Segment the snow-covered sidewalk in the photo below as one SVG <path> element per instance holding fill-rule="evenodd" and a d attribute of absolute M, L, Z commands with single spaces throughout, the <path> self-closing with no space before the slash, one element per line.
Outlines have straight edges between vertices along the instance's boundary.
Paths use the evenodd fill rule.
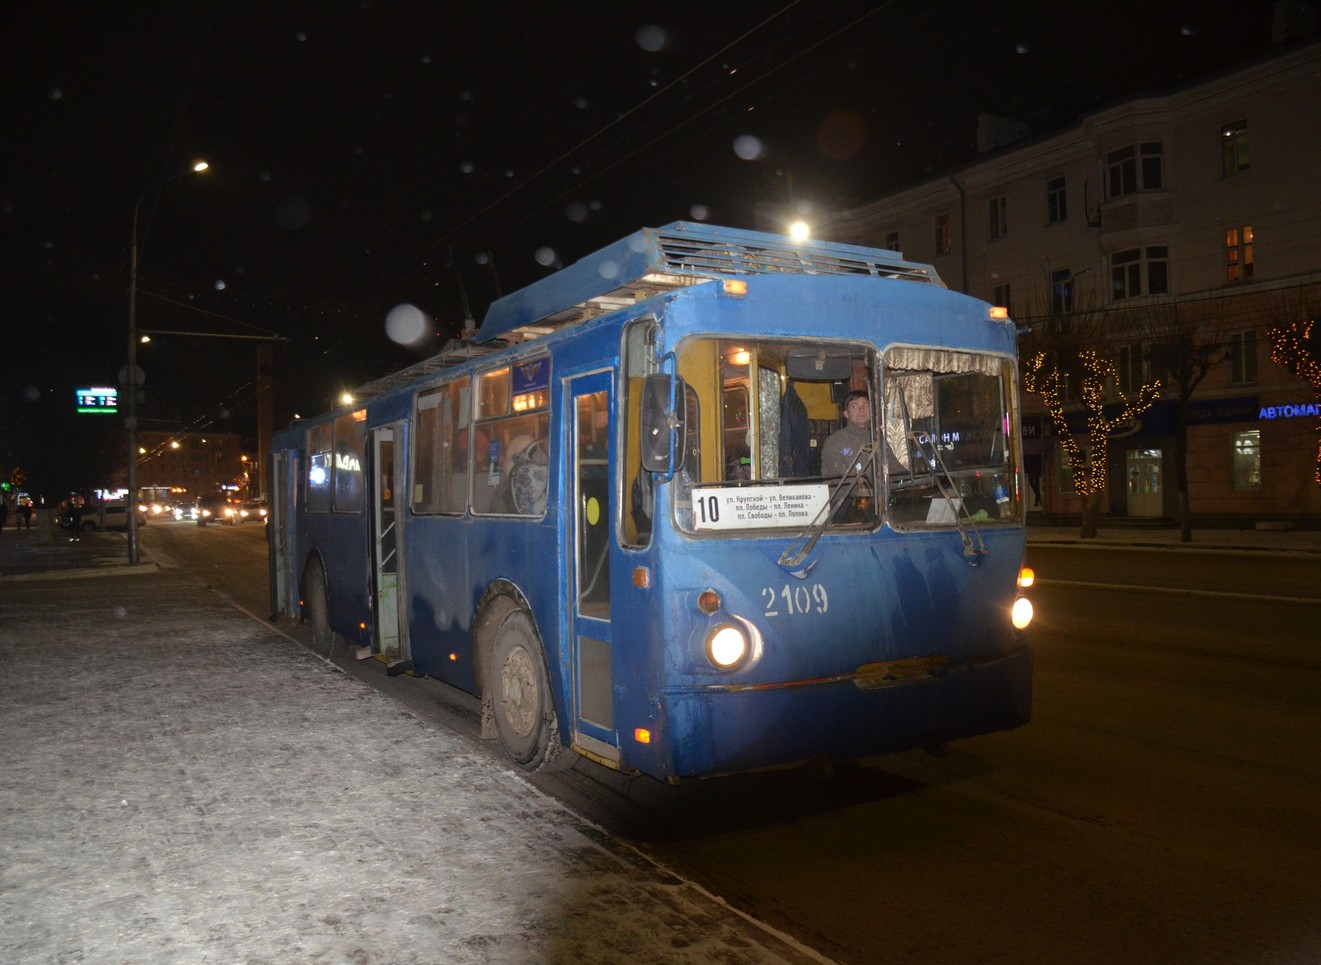
<path fill-rule="evenodd" d="M 821 962 L 821 957 L 744 918 L 699 888 L 676 878 L 550 799 L 457 736 L 435 727 L 286 638 L 170 572 L 87 580 L 0 582 L 0 896 L 0 944 L 7 962 L 474 962 Z"/>

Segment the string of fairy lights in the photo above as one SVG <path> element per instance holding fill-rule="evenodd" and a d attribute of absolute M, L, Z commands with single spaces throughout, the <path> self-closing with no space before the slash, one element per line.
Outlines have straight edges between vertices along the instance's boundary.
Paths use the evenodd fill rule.
<path fill-rule="evenodd" d="M 1067 421 L 1063 396 L 1063 374 L 1059 365 L 1051 361 L 1046 352 L 1037 352 L 1025 362 L 1023 376 L 1025 389 L 1036 394 L 1046 407 L 1071 470 L 1075 492 L 1085 498 L 1104 491 L 1107 483 L 1105 459 L 1089 459 L 1078 444 Z M 1143 383 L 1132 396 L 1116 390 L 1123 404 L 1116 415 L 1108 418 L 1104 413 L 1111 396 L 1110 387 L 1116 384 L 1118 372 L 1112 359 L 1093 350 L 1085 350 L 1077 353 L 1084 367 L 1080 396 L 1086 412 L 1092 451 L 1104 451 L 1106 442 L 1113 432 L 1150 408 L 1159 396 L 1160 383 Z"/>
<path fill-rule="evenodd" d="M 1265 334 L 1272 346 L 1271 357 L 1272 361 L 1286 368 L 1295 375 L 1306 380 L 1311 387 L 1316 398 L 1321 401 L 1321 361 L 1310 348 L 1310 338 L 1315 318 L 1302 323 L 1296 322 L 1269 328 Z M 1321 438 L 1319 438 L 1314 472 L 1315 483 L 1321 487 Z M 1321 419 L 1314 430 L 1321 436 Z"/>

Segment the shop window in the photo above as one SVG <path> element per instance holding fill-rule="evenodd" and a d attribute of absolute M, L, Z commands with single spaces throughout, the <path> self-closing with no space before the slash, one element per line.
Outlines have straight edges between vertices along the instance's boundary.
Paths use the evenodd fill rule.
<path fill-rule="evenodd" d="M 1260 429 L 1235 432 L 1232 438 L 1232 481 L 1234 491 L 1254 491 L 1261 488 L 1261 454 Z"/>

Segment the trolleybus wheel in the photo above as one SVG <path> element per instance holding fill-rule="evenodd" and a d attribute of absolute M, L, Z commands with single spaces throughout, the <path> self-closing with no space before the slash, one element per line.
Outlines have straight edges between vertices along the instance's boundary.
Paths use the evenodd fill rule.
<path fill-rule="evenodd" d="M 514 609 L 503 619 L 494 646 L 489 684 L 491 688 L 493 715 L 500 740 L 516 763 L 530 771 L 539 770 L 564 756 L 546 672 L 542 648 L 531 619 L 525 610 Z"/>
<path fill-rule="evenodd" d="M 315 559 L 308 566 L 305 576 L 303 597 L 307 618 L 313 629 L 313 641 L 316 647 L 329 649 L 334 636 L 330 628 L 324 570 L 320 561 Z"/>

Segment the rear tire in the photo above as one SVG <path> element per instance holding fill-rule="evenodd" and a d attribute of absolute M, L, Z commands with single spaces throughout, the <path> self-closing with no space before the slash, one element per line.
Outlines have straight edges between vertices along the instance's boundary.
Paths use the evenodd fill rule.
<path fill-rule="evenodd" d="M 515 762 L 525 770 L 535 771 L 572 763 L 572 757 L 560 741 L 558 724 L 547 676 L 543 649 L 530 615 L 523 609 L 513 609 L 504 619 L 497 633 L 488 680 L 495 726 L 501 742 Z"/>

